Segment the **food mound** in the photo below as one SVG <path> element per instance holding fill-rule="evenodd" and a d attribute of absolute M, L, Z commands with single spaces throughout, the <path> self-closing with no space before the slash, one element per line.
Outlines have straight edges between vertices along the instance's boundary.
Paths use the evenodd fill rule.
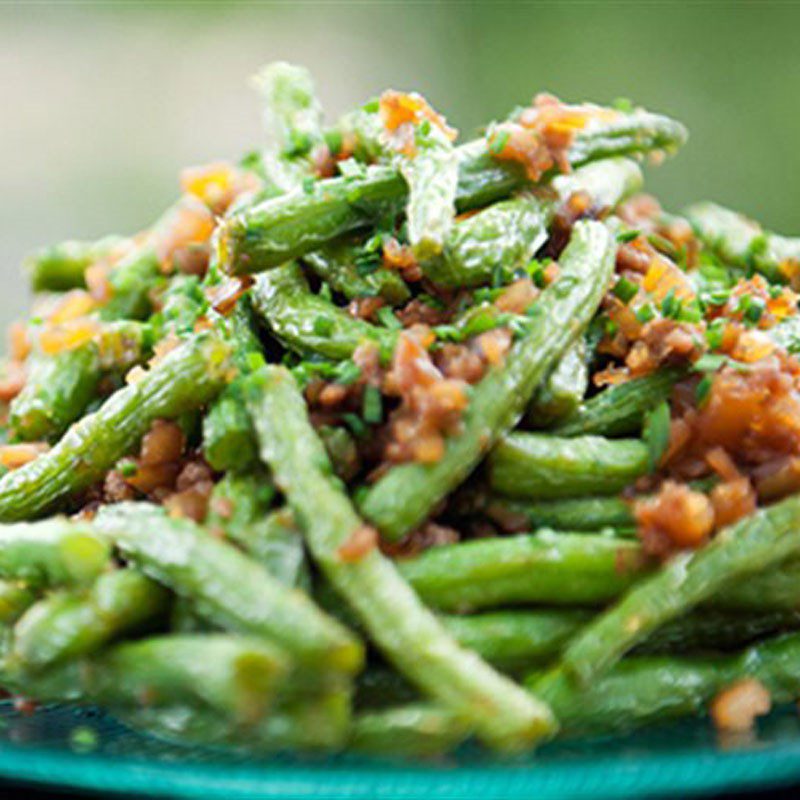
<path fill-rule="evenodd" d="M 25 262 L 34 293 L 32 314 L 13 326 L 0 381 L 3 420 L 0 450 L 0 685 L 19 703 L 90 703 L 158 736 L 256 751 L 349 750 L 414 757 L 444 754 L 471 737 L 494 750 L 520 753 L 554 737 L 625 729 L 679 715 L 710 713 L 720 730 L 745 732 L 771 705 L 800 696 L 800 551 L 800 244 L 710 202 L 673 215 L 642 193 L 641 160 L 659 163 L 687 139 L 682 124 L 620 101 L 613 107 L 568 104 L 546 93 L 463 144 L 441 113 L 419 94 L 389 91 L 326 126 L 307 71 L 279 62 L 263 69 L 255 82 L 265 104 L 263 144 L 236 164 L 218 162 L 182 173 L 179 199 L 142 233 L 48 246 Z"/>

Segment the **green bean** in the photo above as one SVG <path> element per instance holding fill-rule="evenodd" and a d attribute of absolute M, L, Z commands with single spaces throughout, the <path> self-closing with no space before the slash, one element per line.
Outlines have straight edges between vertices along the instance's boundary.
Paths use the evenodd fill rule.
<path fill-rule="evenodd" d="M 593 605 L 602 604 L 616 597 L 653 569 L 644 558 L 637 542 L 601 535 L 558 533 L 544 529 L 535 534 L 470 541 L 432 548 L 414 557 L 398 562 L 398 569 L 426 604 L 441 610 L 461 612 L 508 605 L 539 603 L 563 605 Z"/>
<path fill-rule="evenodd" d="M 308 582 L 307 569 L 301 534 L 294 523 L 292 512 L 284 508 L 270 512 L 269 508 L 274 495 L 272 484 L 266 475 L 239 475 L 228 472 L 215 487 L 211 498 L 209 514 L 205 524 L 212 530 L 221 530 L 228 539 L 239 545 L 279 580 L 288 586 L 304 585 Z"/>
<path fill-rule="evenodd" d="M 100 317 L 105 320 L 124 319 L 142 319 L 152 312 L 151 298 L 153 291 L 164 279 L 160 254 L 164 240 L 169 241 L 176 227 L 180 228 L 184 215 L 193 213 L 198 202 L 195 198 L 183 196 L 167 209 L 151 228 L 137 240 L 135 245 L 113 266 L 108 277 L 112 297 L 100 309 Z"/>
<path fill-rule="evenodd" d="M 569 640 L 595 616 L 596 612 L 586 609 L 544 608 L 531 610 L 519 609 L 488 612 L 474 615 L 451 615 L 441 617 L 447 628 L 463 645 L 474 650 L 489 662 L 505 670 L 531 669 L 557 658 Z M 796 611 L 733 612 L 704 608 L 694 613 L 677 619 L 657 632 L 637 648 L 636 653 L 667 653 L 718 650 L 728 650 L 746 645 L 759 638 L 800 627 L 800 614 Z"/>
<path fill-rule="evenodd" d="M 612 666 L 626 652 L 668 621 L 710 599 L 723 587 L 746 575 L 756 574 L 797 554 L 800 549 L 798 530 L 800 523 L 800 496 L 796 496 L 759 511 L 724 529 L 705 547 L 688 555 L 678 555 L 663 568 L 626 594 L 619 603 L 601 616 L 576 637 L 564 654 L 563 663 L 568 673 L 578 678 L 583 685 Z"/>
<path fill-rule="evenodd" d="M 151 337 L 148 328 L 134 322 L 106 323 L 99 329 L 93 340 L 74 349 L 64 351 L 52 356 L 38 354 L 30 357 L 30 370 L 24 387 L 10 405 L 10 424 L 14 437 L 26 441 L 55 440 L 78 418 L 83 414 L 95 395 L 104 373 L 128 368 L 140 362 L 148 351 Z"/>
<path fill-rule="evenodd" d="M 32 356 L 30 371 L 24 388 L 11 403 L 9 420 L 14 436 L 20 440 L 33 441 L 58 438 L 74 420 L 81 416 L 94 396 L 101 378 L 101 372 L 97 347 L 90 344 L 52 356 Z"/>
<path fill-rule="evenodd" d="M 429 258 L 421 264 L 425 275 L 437 284 L 450 287 L 477 286 L 488 282 L 499 269 L 510 273 L 526 265 L 547 238 L 547 229 L 553 210 L 551 205 L 534 196 L 524 196 L 498 202 L 456 224 L 446 239 L 440 256 Z"/>
<path fill-rule="evenodd" d="M 470 726 L 450 711 L 433 705 L 418 703 L 362 713 L 355 718 L 350 745 L 353 750 L 371 755 L 398 758 L 429 758 L 447 753 L 465 740 L 470 733 Z"/>
<path fill-rule="evenodd" d="M 733 679 L 729 658 L 719 656 L 681 657 L 672 656 L 639 656 L 626 659 L 592 683 L 591 689 L 580 689 L 560 668 L 541 675 L 534 673 L 525 682 L 535 694 L 551 703 L 562 726 L 561 736 L 568 737 L 580 734 L 618 732 L 662 720 L 702 714 L 708 701 Z"/>
<path fill-rule="evenodd" d="M 394 467 L 367 491 L 361 505 L 363 515 L 377 526 L 385 538 L 395 541 L 422 523 L 436 504 L 464 480 L 494 443 L 517 424 L 533 393 L 555 361 L 581 332 L 595 311 L 609 281 L 616 248 L 614 238 L 604 225 L 594 222 L 578 222 L 574 228 L 570 243 L 562 255 L 560 277 L 544 291 L 529 312 L 532 316 L 529 329 L 514 345 L 503 366 L 492 370 L 473 390 L 463 418 L 462 432 L 448 438 L 445 455 L 433 465 L 410 463 Z"/>
<path fill-rule="evenodd" d="M 261 639 L 226 635 L 203 634 L 182 636 L 170 635 L 118 645 L 90 663 L 91 696 L 102 703 L 136 706 L 145 698 L 149 704 L 156 705 L 195 702 L 239 720 L 259 720 L 267 710 L 287 670 L 287 662 L 283 654 Z"/>
<path fill-rule="evenodd" d="M 630 502 L 618 497 L 583 497 L 538 501 L 520 501 L 498 496 L 490 496 L 486 502 L 485 512 L 489 517 L 508 530 L 534 530 L 541 527 L 549 527 L 557 530 L 594 531 L 604 528 L 626 531 L 633 527 L 635 523 Z"/>
<path fill-rule="evenodd" d="M 287 663 L 283 654 L 261 639 L 223 634 L 176 635 L 171 634 L 119 644 L 89 658 L 70 660 L 35 675 L 25 675 L 25 694 L 45 702 L 81 700 L 109 705 L 116 708 L 136 708 L 142 706 L 165 707 L 185 703 L 192 707 L 215 711 L 230 722 L 257 722 L 266 713 L 286 673 Z M 9 676 L 4 665 L 0 682 L 14 690 L 19 686 L 13 673 Z"/>
<path fill-rule="evenodd" d="M 251 754 L 255 752 L 268 753 L 286 750 L 338 750 L 345 744 L 350 730 L 350 716 L 349 699 L 343 691 L 337 691 L 289 706 L 274 709 L 256 724 L 237 724 L 226 717 L 195 705 L 184 704 L 153 708 L 125 708 L 116 711 L 126 723 L 160 737 L 182 743 L 221 745 Z"/>
<path fill-rule="evenodd" d="M 256 77 L 256 83 L 264 99 L 264 128 L 266 135 L 263 163 L 268 179 L 283 191 L 290 191 L 298 186 L 310 171 L 308 157 L 314 148 L 323 143 L 322 128 L 322 109 L 316 97 L 313 80 L 308 70 L 285 62 L 273 62 L 260 71 Z"/>
<path fill-rule="evenodd" d="M 163 508 L 145 503 L 123 503 L 102 508 L 95 521 L 95 526 L 144 572 L 173 589 L 178 594 L 195 600 L 199 613 L 213 623 L 244 633 L 265 637 L 279 644 L 302 663 L 347 673 L 355 671 L 360 667 L 363 656 L 360 643 L 349 631 L 319 610 L 304 593 L 288 588 L 263 567 L 231 545 L 214 537 L 189 520 L 168 518 Z"/>
<path fill-rule="evenodd" d="M 103 306 L 100 311 L 101 318 L 106 320 L 123 319 L 142 319 L 152 310 L 149 293 L 161 276 L 159 261 L 155 247 L 148 236 L 145 241 L 133 247 L 115 265 L 109 275 L 108 281 L 111 288 L 111 297 Z"/>
<path fill-rule="evenodd" d="M 648 471 L 648 447 L 639 440 L 611 440 L 595 436 L 565 438 L 544 434 L 514 432 L 500 441 L 489 456 L 488 467 L 489 482 L 492 489 L 506 495 L 526 499 L 539 500 L 596 494 L 614 494 Z"/>
<path fill-rule="evenodd" d="M 345 311 L 322 297 L 311 292 L 298 265 L 292 263 L 259 276 L 253 289 L 253 297 L 256 310 L 266 321 L 274 334 L 288 347 L 301 353 L 316 353 L 332 359 L 344 359 L 351 356 L 359 344 L 365 341 L 375 341 L 387 355 L 393 350 L 397 335 L 396 331 L 376 326 L 351 316 Z"/>
<path fill-rule="evenodd" d="M 520 693 L 518 687 L 495 672 L 475 655 L 457 645 L 401 578 L 394 564 L 380 553 L 373 540 L 363 545 L 359 538 L 370 535 L 335 478 L 323 446 L 308 421 L 305 402 L 290 373 L 281 367 L 265 367 L 251 378 L 249 404 L 258 435 L 262 459 L 268 464 L 303 530 L 312 555 L 328 579 L 354 609 L 374 641 L 397 668 L 424 691 L 475 726 L 477 735 L 493 747 L 511 751 L 526 747 L 550 732 L 551 719 L 547 708 Z"/>
<path fill-rule="evenodd" d="M 71 586 L 89 584 L 110 565 L 110 547 L 94 533 L 88 524 L 69 521 L 63 518 L 55 517 L 41 522 L 0 525 L 0 577 L 7 580 L 23 581 L 31 587 L 50 586 Z"/>
<path fill-rule="evenodd" d="M 168 593 L 157 584 L 133 570 L 121 569 L 102 575 L 88 591 L 64 591 L 51 594 L 30 607 L 15 625 L 11 650 L 6 661 L 22 672 L 40 670 L 58 662 L 91 654 L 122 634 L 138 630 L 164 616 L 168 607 Z"/>
<path fill-rule="evenodd" d="M 589 164 L 569 174 L 553 179 L 554 198 L 525 195 L 495 204 L 456 224 L 447 239 L 441 257 L 424 260 L 422 266 L 427 277 L 439 284 L 456 287 L 480 285 L 489 281 L 500 271 L 509 274 L 526 265 L 547 238 L 547 230 L 559 204 L 566 202 L 573 192 L 586 191 L 600 209 L 612 207 L 641 186 L 642 178 L 640 168 L 629 159 L 617 158 Z"/>
<path fill-rule="evenodd" d="M 398 154 L 395 158 L 395 164 L 408 185 L 408 196 L 405 208 L 409 243 L 416 258 L 422 260 L 440 254 L 453 224 L 459 169 L 458 155 L 446 131 L 437 125 L 423 123 L 414 129 L 414 153 L 410 155 Z"/>
<path fill-rule="evenodd" d="M 221 390 L 230 368 L 228 348 L 211 334 L 198 334 L 168 353 L 138 381 L 112 394 L 97 411 L 84 417 L 72 426 L 55 447 L 31 462 L 0 479 L 0 520 L 10 521 L 35 517 L 98 480 L 123 456 L 129 453 L 157 418 L 175 418 L 206 403 Z"/>
<path fill-rule="evenodd" d="M 800 261 L 800 239 L 786 237 L 766 231 L 757 223 L 740 214 L 713 203 L 703 202 L 690 207 L 685 213 L 699 238 L 723 260 L 738 267 L 747 268 L 752 267 L 773 282 L 788 282 Z"/>
<path fill-rule="evenodd" d="M 575 412 L 586 394 L 589 382 L 589 372 L 587 360 L 585 339 L 580 337 L 570 346 L 548 375 L 545 381 L 535 395 L 526 413 L 526 419 L 535 427 L 547 427 Z"/>
<path fill-rule="evenodd" d="M 0 625 L 8 625 L 14 623 L 37 599 L 36 593 L 25 582 L 14 580 L 0 580 Z"/>
<path fill-rule="evenodd" d="M 249 295 L 245 295 L 240 298 L 231 314 L 226 317 L 212 312 L 212 319 L 215 327 L 233 350 L 233 361 L 240 375 L 232 381 L 212 404 L 203 421 L 203 452 L 208 463 L 217 471 L 237 470 L 244 471 L 257 464 L 258 457 L 254 443 L 253 428 L 242 397 L 241 389 L 242 377 L 251 371 L 250 360 L 251 356 L 262 352 L 261 344 L 255 329 L 256 323 Z"/>
<path fill-rule="evenodd" d="M 674 384 L 685 374 L 679 369 L 665 369 L 606 388 L 582 404 L 573 414 L 557 423 L 550 431 L 561 436 L 571 436 L 593 434 L 609 436 L 620 436 L 640 433 L 645 413 L 670 397 Z"/>
<path fill-rule="evenodd" d="M 88 267 L 111 256 L 116 252 L 121 252 L 130 245 L 130 240 L 116 236 L 109 236 L 96 241 L 67 241 L 40 249 L 25 259 L 24 267 L 31 281 L 31 287 L 34 292 L 61 292 L 79 288 L 85 288 L 85 272 Z"/>
<path fill-rule="evenodd" d="M 252 423 L 243 402 L 241 388 L 241 380 L 235 379 L 222 392 L 212 404 L 203 419 L 202 427 L 203 453 L 206 460 L 216 471 L 236 470 L 245 471 L 257 463 L 257 453 L 253 443 Z"/>
<path fill-rule="evenodd" d="M 592 610 L 568 608 L 558 609 L 496 611 L 473 615 L 444 615 L 440 617 L 446 628 L 463 646 L 475 651 L 488 662 L 504 670 L 529 669 L 538 664 L 544 664 L 559 654 L 566 643 L 580 627 L 591 620 L 595 614 Z"/>
<path fill-rule="evenodd" d="M 256 205 L 230 217 L 224 224 L 219 243 L 220 261 L 230 273 L 243 274 L 265 270 L 317 249 L 335 238 L 368 225 L 385 215 L 398 213 L 406 198 L 407 184 L 395 170 L 383 165 L 364 168 L 362 174 L 319 181 L 309 192 L 298 191 Z M 676 148 L 686 139 L 685 128 L 672 120 L 640 110 L 630 114 L 618 115 L 614 120 L 588 126 L 577 134 L 569 151 L 569 162 L 575 167 L 607 157 Z M 493 159 L 483 139 L 458 147 L 459 171 L 456 203 L 458 212 L 479 207 L 504 198 L 528 183 L 519 164 Z"/>
<path fill-rule="evenodd" d="M 361 252 L 357 242 L 348 237 L 327 244 L 318 250 L 305 254 L 302 259 L 314 273 L 349 300 L 379 295 L 389 305 L 399 305 L 410 298 L 409 288 L 397 272 L 382 266 L 378 263 L 369 265 L 368 270 L 361 270 L 355 261 Z"/>
<path fill-rule="evenodd" d="M 629 657 L 592 683 L 591 688 L 581 689 L 559 668 L 542 676 L 532 675 L 526 682 L 534 692 L 552 704 L 562 725 L 562 734 L 569 736 L 629 729 L 660 720 L 703 713 L 709 700 L 731 683 L 744 678 L 755 678 L 765 686 L 776 703 L 794 701 L 800 688 L 800 634 L 796 633 L 757 643 L 736 656 L 680 657 Z"/>

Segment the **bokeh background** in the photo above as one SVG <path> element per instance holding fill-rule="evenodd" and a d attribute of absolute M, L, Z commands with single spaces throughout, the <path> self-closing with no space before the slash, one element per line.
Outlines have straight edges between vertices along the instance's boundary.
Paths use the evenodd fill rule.
<path fill-rule="evenodd" d="M 699 197 L 713 198 L 745 210 L 776 230 L 800 234 L 800 4 L 792 2 L 466 2 L 296 2 L 287 3 L 219 2 L 186 3 L 72 2 L 0 3 L 0 181 L 0 324 L 19 312 L 25 291 L 18 264 L 29 249 L 52 241 L 134 231 L 148 224 L 173 197 L 182 166 L 222 157 L 233 158 L 259 143 L 259 107 L 247 79 L 265 61 L 284 58 L 309 65 L 317 76 L 320 95 L 331 117 L 389 86 L 421 90 L 464 134 L 545 89 L 569 99 L 607 101 L 622 96 L 681 118 L 691 129 L 692 140 L 679 157 L 650 172 L 650 187 L 674 210 Z"/>

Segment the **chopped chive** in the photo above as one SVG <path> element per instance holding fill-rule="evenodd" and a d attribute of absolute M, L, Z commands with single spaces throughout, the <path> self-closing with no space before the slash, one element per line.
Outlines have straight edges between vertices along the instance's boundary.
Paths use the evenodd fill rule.
<path fill-rule="evenodd" d="M 645 324 L 653 320 L 657 314 L 652 303 L 646 303 L 636 310 L 635 315 L 638 321 Z"/>
<path fill-rule="evenodd" d="M 385 306 L 378 309 L 376 316 L 379 321 L 384 327 L 395 330 L 402 329 L 402 323 L 397 318 L 391 308 Z"/>
<path fill-rule="evenodd" d="M 766 308 L 765 302 L 761 297 L 751 296 L 750 302 L 744 312 L 744 317 L 745 321 L 755 325 L 759 322 Z"/>
<path fill-rule="evenodd" d="M 636 295 L 639 289 L 638 285 L 634 282 L 622 276 L 619 279 L 612 290 L 614 295 L 627 305 Z"/>
<path fill-rule="evenodd" d="M 343 144 L 343 138 L 341 133 L 337 131 L 327 131 L 324 135 L 324 139 L 329 152 L 332 156 L 336 156 L 341 152 Z"/>
<path fill-rule="evenodd" d="M 368 385 L 364 391 L 362 409 L 362 416 L 365 422 L 369 424 L 378 424 L 382 421 L 383 413 L 382 398 L 380 390 L 376 386 Z"/>
<path fill-rule="evenodd" d="M 378 98 L 373 98 L 366 103 L 362 106 L 362 110 L 368 113 L 377 113 L 380 107 Z"/>
<path fill-rule="evenodd" d="M 126 460 L 119 463 L 117 468 L 119 472 L 123 477 L 128 478 L 135 476 L 137 474 L 138 470 L 137 464 L 131 460 Z"/>
<path fill-rule="evenodd" d="M 635 229 L 623 231 L 617 234 L 617 241 L 620 243 L 628 243 L 636 239 L 641 235 L 641 231 Z"/>
<path fill-rule="evenodd" d="M 489 148 L 490 152 L 494 155 L 499 155 L 504 149 L 508 142 L 510 135 L 508 131 L 504 130 L 501 130 L 491 137 Z"/>
<path fill-rule="evenodd" d="M 319 296 L 326 301 L 331 302 L 332 300 L 332 291 L 330 285 L 326 283 L 323 283 L 320 288 L 319 292 Z"/>
<path fill-rule="evenodd" d="M 342 415 L 342 418 L 351 431 L 357 438 L 362 438 L 367 432 L 367 428 L 360 416 L 349 412 Z"/>
<path fill-rule="evenodd" d="M 670 289 L 661 304 L 662 313 L 666 318 L 677 319 L 681 309 L 682 302 L 676 295 L 674 289 Z"/>
<path fill-rule="evenodd" d="M 711 374 L 705 374 L 698 384 L 695 390 L 695 397 L 698 407 L 702 407 L 707 401 L 710 395 L 713 383 L 713 378 Z"/>
<path fill-rule="evenodd" d="M 647 414 L 644 421 L 642 435 L 647 446 L 649 455 L 650 471 L 655 471 L 669 445 L 671 414 L 669 405 L 667 401 L 663 401 Z"/>
<path fill-rule="evenodd" d="M 352 385 L 361 375 L 361 368 L 352 361 L 348 360 L 337 365 L 336 370 L 336 382 L 343 385 Z"/>
<path fill-rule="evenodd" d="M 428 306 L 440 310 L 442 310 L 446 307 L 443 301 L 426 293 L 422 293 L 417 296 L 417 300 Z"/>
<path fill-rule="evenodd" d="M 722 344 L 726 323 L 723 319 L 718 319 L 713 321 L 706 331 L 706 340 L 709 346 L 713 350 L 719 348 Z"/>
<path fill-rule="evenodd" d="M 313 176 L 308 176 L 302 179 L 302 189 L 305 194 L 313 194 L 316 180 Z"/>
<path fill-rule="evenodd" d="M 730 297 L 730 290 L 724 289 L 719 289 L 711 292 L 706 295 L 706 301 L 713 306 L 724 306 L 728 301 Z"/>

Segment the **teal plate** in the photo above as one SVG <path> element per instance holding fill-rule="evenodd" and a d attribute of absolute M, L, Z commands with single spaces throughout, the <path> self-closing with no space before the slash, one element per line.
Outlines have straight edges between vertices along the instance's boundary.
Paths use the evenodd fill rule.
<path fill-rule="evenodd" d="M 257 761 L 211 749 L 172 745 L 134 732 L 98 710 L 48 706 L 26 716 L 14 712 L 9 703 L 0 704 L 0 778 L 40 784 L 65 789 L 187 798 L 242 800 L 254 798 L 372 800 L 476 800 L 511 800 L 515 798 L 622 797 L 688 794 L 779 785 L 800 780 L 800 722 L 792 709 L 783 709 L 761 722 L 757 738 L 735 747 L 720 747 L 708 723 L 695 719 L 627 736 L 549 745 L 533 757 L 503 762 L 467 748 L 448 761 L 431 764 L 408 764 L 344 756 L 326 759 L 286 757 Z M 95 749 L 82 753 L 76 744 L 83 741 L 74 731 L 90 727 L 98 735 Z"/>

